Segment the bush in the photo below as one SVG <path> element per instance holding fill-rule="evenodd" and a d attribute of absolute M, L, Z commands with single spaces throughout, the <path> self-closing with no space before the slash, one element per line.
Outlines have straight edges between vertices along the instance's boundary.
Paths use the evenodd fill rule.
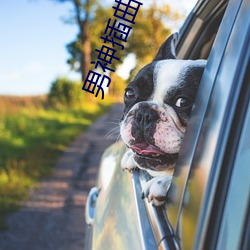
<path fill-rule="evenodd" d="M 58 107 L 62 106 L 71 107 L 81 106 L 85 98 L 84 94 L 82 90 L 82 84 L 79 82 L 73 81 L 69 79 L 65 78 L 57 78 L 52 84 L 49 92 L 48 97 L 49 104 L 55 107 Z"/>

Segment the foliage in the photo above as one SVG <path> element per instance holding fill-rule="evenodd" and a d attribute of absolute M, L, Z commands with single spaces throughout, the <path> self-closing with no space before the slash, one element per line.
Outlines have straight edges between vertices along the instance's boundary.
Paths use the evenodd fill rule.
<path fill-rule="evenodd" d="M 128 53 L 135 53 L 138 62 L 146 64 L 150 63 L 159 48 L 165 39 L 169 36 L 171 31 L 165 27 L 162 21 L 164 15 L 167 15 L 170 10 L 166 7 L 166 13 L 161 8 L 160 10 L 154 6 L 150 6 L 149 8 L 144 10 L 145 11 L 138 12 L 136 20 L 136 24 L 130 37 L 129 38 L 129 42 Z"/>
<path fill-rule="evenodd" d="M 167 28 L 164 24 L 164 19 L 171 14 L 171 8 L 167 5 L 163 6 L 160 8 L 156 5 L 152 5 L 147 9 L 142 10 L 144 11 L 139 11 L 136 18 L 136 24 L 133 28 L 133 31 L 131 35 L 128 40 L 128 44 L 127 53 L 134 53 L 136 56 L 137 63 L 136 67 L 132 71 L 129 80 L 132 78 L 137 71 L 145 65 L 151 62 L 156 54 L 161 45 L 171 33 L 171 29 Z"/>
<path fill-rule="evenodd" d="M 82 90 L 82 86 L 83 86 L 82 82 L 78 81 L 73 81 L 65 77 L 61 77 L 63 78 L 58 78 L 52 82 L 50 90 L 48 96 L 48 105 L 57 108 L 65 107 L 72 108 L 78 108 L 85 107 L 87 102 L 94 103 L 99 101 L 103 101 L 102 98 L 101 91 L 97 98 L 95 96 L 97 89 L 95 89 L 95 94 L 89 93 Z M 112 103 L 115 99 L 117 100 L 118 95 L 122 95 L 124 90 L 125 86 L 124 80 L 119 77 L 115 74 L 112 74 L 111 77 L 112 80 L 109 88 L 109 92 L 104 95 L 104 100 L 108 99 Z M 87 95 L 91 96 L 92 98 L 91 102 L 87 101 Z"/>
<path fill-rule="evenodd" d="M 67 50 L 70 55 L 70 57 L 67 61 L 67 62 L 70 66 L 70 69 L 73 70 L 78 71 L 76 72 L 81 72 L 81 54 L 82 46 L 80 37 L 79 34 L 75 40 L 67 44 L 66 47 Z"/>
<path fill-rule="evenodd" d="M 73 81 L 64 77 L 65 78 L 59 78 L 55 80 L 52 84 L 49 92 L 48 97 L 49 104 L 55 107 L 59 107 L 64 106 L 70 107 L 83 106 L 81 105 L 84 101 L 85 97 L 83 94 L 82 87 L 82 83 Z"/>
<path fill-rule="evenodd" d="M 10 102 L 7 98 L 0 97 L 0 168 L 0 229 L 4 229 L 4 218 L 7 213 L 15 210 L 28 195 L 28 190 L 35 185 L 36 181 L 42 176 L 49 174 L 51 172 L 51 168 L 55 163 L 58 156 L 75 137 L 89 126 L 90 126 L 94 119 L 106 110 L 111 104 L 103 102 L 94 104 L 86 104 L 84 108 L 75 108 L 61 107 L 60 109 L 44 108 L 42 103 L 38 104 L 36 98 L 34 98 L 34 104 L 31 103 L 31 98 L 22 98 L 26 101 L 21 102 L 19 97 L 16 102 L 14 96 Z M 16 107 L 20 103 L 27 103 L 20 107 Z"/>

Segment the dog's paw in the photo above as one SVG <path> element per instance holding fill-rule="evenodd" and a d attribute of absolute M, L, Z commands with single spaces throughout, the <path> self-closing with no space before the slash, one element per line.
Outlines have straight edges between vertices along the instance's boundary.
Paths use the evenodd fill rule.
<path fill-rule="evenodd" d="M 156 206 L 159 206 L 164 204 L 166 200 L 166 196 L 171 184 L 172 178 L 172 176 L 170 175 L 164 175 L 166 176 L 155 177 L 150 180 L 151 181 L 146 182 L 142 189 L 142 199 L 146 198 L 147 196 L 149 202 Z"/>
<path fill-rule="evenodd" d="M 122 158 L 121 163 L 121 167 L 124 171 L 125 170 L 131 171 L 136 167 L 133 159 L 133 152 L 132 150 L 128 150 L 124 155 Z"/>

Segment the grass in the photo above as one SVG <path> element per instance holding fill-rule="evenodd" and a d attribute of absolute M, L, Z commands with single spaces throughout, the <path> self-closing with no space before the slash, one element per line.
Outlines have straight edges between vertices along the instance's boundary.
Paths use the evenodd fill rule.
<path fill-rule="evenodd" d="M 43 104 L 46 97 L 40 97 L 34 98 L 28 97 L 24 98 L 16 97 L 0 97 L 0 229 L 5 229 L 6 225 L 4 222 L 7 214 L 17 209 L 22 201 L 28 197 L 28 192 L 42 176 L 50 174 L 52 167 L 56 162 L 59 155 L 74 138 L 91 125 L 96 118 L 111 106 L 111 103 L 86 105 L 85 108 L 63 108 L 57 109 L 49 108 L 45 108 Z"/>

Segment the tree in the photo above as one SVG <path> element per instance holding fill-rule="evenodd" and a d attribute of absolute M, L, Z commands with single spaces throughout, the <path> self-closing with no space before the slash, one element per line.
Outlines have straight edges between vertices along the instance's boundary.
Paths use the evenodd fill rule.
<path fill-rule="evenodd" d="M 94 17 L 89 24 L 89 32 L 91 48 L 91 56 L 90 54 L 91 61 L 96 61 L 98 53 L 94 49 L 101 49 L 103 44 L 103 40 L 99 37 L 104 36 L 105 28 L 109 18 L 113 17 L 113 10 L 111 6 L 107 8 L 103 7 L 101 4 L 97 4 L 95 10 L 92 14 Z M 67 45 L 66 47 L 70 55 L 70 57 L 67 62 L 70 64 L 71 69 L 75 70 L 79 72 L 82 69 L 80 68 L 81 62 L 81 39 L 79 34 L 76 39 Z M 112 60 L 112 69 L 116 70 L 118 66 L 122 63 L 124 58 L 127 54 L 126 55 L 126 50 L 117 49 L 116 56 L 121 60 Z M 106 45 L 112 47 L 111 43 L 107 42 Z M 89 65 L 90 69 L 93 69 L 94 65 Z M 124 42 L 120 44 L 126 45 Z"/>
<path fill-rule="evenodd" d="M 93 20 L 94 16 L 93 15 L 94 9 L 96 8 L 97 0 L 53 0 L 55 1 L 63 3 L 67 2 L 71 2 L 74 8 L 74 14 L 72 18 L 73 21 L 78 25 L 79 29 L 79 35 L 77 40 L 74 45 L 80 52 L 80 54 L 76 53 L 72 46 L 69 46 L 69 51 L 71 48 L 71 52 L 76 57 L 75 59 L 79 60 L 81 76 L 82 80 L 84 81 L 86 76 L 87 76 L 89 70 L 91 59 L 91 52 L 90 29 L 90 24 Z M 75 60 L 70 62 L 73 63 L 77 61 Z"/>
<path fill-rule="evenodd" d="M 89 31 L 91 47 L 91 61 L 96 61 L 98 54 L 94 49 L 98 49 L 100 50 L 103 44 L 103 40 L 99 37 L 104 36 L 104 33 L 108 20 L 113 17 L 113 10 L 111 6 L 105 7 L 100 4 L 96 4 L 95 10 L 92 14 L 94 17 L 89 24 Z M 73 41 L 66 46 L 69 53 L 70 57 L 67 62 L 70 64 L 71 69 L 75 70 L 79 72 L 81 71 L 81 52 L 82 54 L 81 47 L 81 42 L 80 35 L 78 35 L 76 40 Z M 112 95 L 116 95 L 121 89 L 124 89 L 124 81 L 117 81 L 118 77 L 115 73 L 110 72 L 110 78 L 112 79 L 112 83 L 109 88 L 109 92 Z M 112 60 L 111 68 L 116 70 L 118 66 L 122 63 L 127 54 L 126 49 L 122 50 L 119 47 L 116 52 L 115 56 L 121 60 Z M 108 42 L 104 44 L 112 48 L 112 43 Z M 90 64 L 88 68 L 94 70 L 94 65 Z M 120 41 L 118 42 L 126 47 L 126 43 Z M 88 95 L 90 100 L 92 101 L 92 98 Z M 120 86 L 115 86 L 116 83 Z"/>

